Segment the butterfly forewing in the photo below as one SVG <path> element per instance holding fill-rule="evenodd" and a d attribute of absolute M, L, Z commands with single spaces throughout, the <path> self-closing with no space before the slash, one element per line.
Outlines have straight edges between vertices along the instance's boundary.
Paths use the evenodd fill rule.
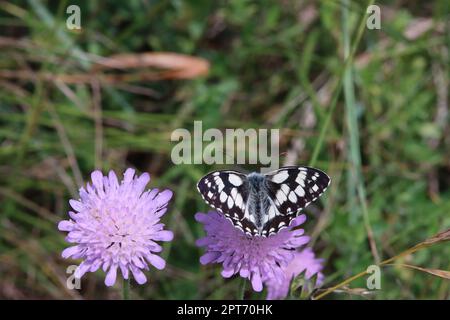
<path fill-rule="evenodd" d="M 251 227 L 244 218 L 248 196 L 247 179 L 246 175 L 240 173 L 235 171 L 215 171 L 203 177 L 198 183 L 197 187 L 205 202 L 223 214 L 232 221 L 235 226 L 243 230 L 247 227 Z"/>

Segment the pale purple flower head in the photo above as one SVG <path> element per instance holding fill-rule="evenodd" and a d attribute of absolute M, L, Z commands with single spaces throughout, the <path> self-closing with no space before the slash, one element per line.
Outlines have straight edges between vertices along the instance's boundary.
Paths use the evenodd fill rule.
<path fill-rule="evenodd" d="M 222 276 L 228 278 L 238 273 L 241 277 L 250 279 L 254 290 L 260 292 L 263 288 L 263 283 L 273 278 L 281 282 L 284 277 L 284 269 L 294 257 L 294 249 L 306 244 L 309 240 L 309 236 L 304 236 L 304 229 L 292 229 L 303 223 L 306 219 L 305 215 L 301 215 L 294 220 L 288 228 L 282 230 L 278 233 L 267 238 L 256 236 L 252 237 L 248 236 L 240 230 L 234 227 L 231 222 L 222 215 L 216 212 L 210 212 L 206 214 L 198 212 L 195 216 L 196 220 L 203 224 L 206 232 L 206 237 L 197 240 L 197 245 L 206 248 L 206 252 L 200 259 L 201 264 L 215 263 L 219 263 L 223 264 Z"/>
<path fill-rule="evenodd" d="M 172 241 L 173 233 L 164 229 L 164 224 L 160 223 L 161 216 L 166 212 L 168 203 L 172 196 L 172 191 L 154 189 L 143 192 L 150 179 L 149 174 L 145 173 L 135 178 L 135 170 L 128 168 L 124 174 L 124 179 L 119 183 L 115 174 L 112 170 L 106 177 L 99 171 L 95 171 L 91 174 L 92 186 L 88 183 L 86 188 L 80 188 L 80 200 L 70 200 L 69 202 L 74 211 L 69 211 L 70 220 L 61 221 L 58 226 L 59 230 L 69 232 L 65 240 L 76 245 L 65 249 L 62 253 L 62 258 L 84 259 L 75 272 L 75 277 L 80 278 L 87 272 L 94 272 L 101 267 L 106 272 L 105 285 L 110 286 L 115 284 L 118 267 L 124 278 L 128 280 L 130 270 L 138 284 L 146 283 L 147 279 L 142 270 L 149 270 L 148 263 L 159 269 L 164 269 L 165 261 L 155 253 L 161 252 L 162 248 L 156 241 Z"/>
<path fill-rule="evenodd" d="M 276 279 L 270 279 L 267 283 L 267 290 L 268 292 L 267 299 L 271 300 L 278 299 L 283 299 L 287 297 L 292 280 L 304 272 L 304 277 L 308 280 L 315 276 L 317 277 L 315 283 L 312 284 L 315 286 L 319 286 L 323 283 L 324 275 L 320 272 L 323 268 L 323 259 L 317 259 L 314 254 L 311 248 L 306 248 L 302 250 L 295 252 L 295 257 L 283 271 L 284 277 Z"/>

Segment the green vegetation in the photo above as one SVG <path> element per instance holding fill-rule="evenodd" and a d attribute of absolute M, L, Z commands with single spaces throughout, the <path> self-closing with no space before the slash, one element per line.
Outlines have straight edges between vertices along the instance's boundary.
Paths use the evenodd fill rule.
<path fill-rule="evenodd" d="M 140 0 L 118 1 L 75 1 L 81 8 L 81 32 L 66 29 L 66 9 L 73 1 L 0 1 L 0 298 L 101 298 L 121 298 L 120 280 L 112 290 L 104 286 L 101 271 L 83 277 L 81 291 L 66 289 L 66 267 L 77 262 L 64 261 L 59 254 L 66 245 L 63 234 L 57 230 L 57 222 L 67 217 L 69 198 L 78 198 L 77 189 L 86 182 L 94 169 L 114 170 L 120 175 L 127 166 L 152 175 L 151 187 L 170 188 L 176 193 L 164 221 L 175 234 L 175 241 L 164 244 L 163 257 L 169 261 L 166 270 L 148 272 L 149 284 L 141 287 L 131 282 L 131 297 L 142 299 L 234 299 L 240 294 L 241 281 L 222 279 L 219 267 L 199 265 L 201 251 L 194 242 L 204 234 L 201 226 L 194 221 L 194 213 L 209 210 L 193 186 L 204 173 L 227 166 L 173 165 L 170 160 L 172 131 L 177 128 L 192 129 L 194 120 L 202 120 L 204 128 L 281 128 L 280 164 L 311 164 L 327 172 L 334 180 L 322 200 L 307 209 L 306 231 L 318 256 L 325 259 L 325 288 L 333 286 L 373 264 L 389 258 L 450 227 L 450 135 L 449 102 L 450 6 L 447 1 L 381 1 L 381 30 L 368 30 L 365 23 L 367 3 L 360 1 L 270 1 Z M 396 264 L 382 268 L 382 289 L 363 296 L 345 288 L 326 297 L 333 299 L 450 299 L 450 283 L 447 279 Z M 151 51 L 179 53 L 205 59 L 210 63 L 209 75 L 179 80 L 149 67 L 120 69 L 99 68 L 99 58 L 120 54 L 137 54 Z M 431 269 L 450 270 L 450 246 L 442 242 L 401 258 L 395 262 Z M 366 278 L 362 277 L 349 284 L 349 288 L 366 288 Z M 246 298 L 263 298 L 266 294 L 251 294 L 248 284 Z M 118 76 L 112 80 L 105 80 L 111 73 Z M 292 298 L 299 298 L 300 292 L 292 292 Z M 249 171 L 258 167 L 246 166 Z"/>

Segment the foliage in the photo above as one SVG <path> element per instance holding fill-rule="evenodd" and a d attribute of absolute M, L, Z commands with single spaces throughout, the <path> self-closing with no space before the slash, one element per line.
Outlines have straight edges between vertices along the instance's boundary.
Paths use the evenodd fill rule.
<path fill-rule="evenodd" d="M 165 271 L 149 271 L 149 285 L 138 287 L 132 283 L 132 297 L 146 299 L 234 299 L 239 293 L 239 281 L 223 280 L 218 268 L 199 266 L 201 251 L 193 242 L 204 234 L 193 215 L 208 210 L 193 186 L 203 174 L 223 166 L 193 165 L 172 165 L 170 135 L 175 128 L 192 129 L 194 120 L 203 120 L 206 128 L 281 128 L 282 164 L 308 164 L 311 160 L 334 179 L 322 202 L 307 209 L 307 231 L 312 237 L 315 252 L 326 261 L 324 287 L 330 287 L 380 261 L 396 255 L 450 226 L 450 131 L 448 114 L 450 9 L 447 1 L 378 1 L 382 14 L 382 30 L 368 30 L 361 22 L 367 7 L 360 1 L 182 1 L 178 0 L 76 1 L 82 11 L 81 32 L 67 30 L 65 25 L 67 1 L 30 0 L 5 2 L 0 7 L 0 166 L 0 298 L 119 298 L 121 288 L 105 289 L 102 274 L 90 274 L 82 279 L 82 291 L 66 289 L 66 262 L 59 256 L 65 245 L 62 233 L 57 231 L 57 222 L 67 217 L 68 204 L 94 168 L 121 171 L 130 166 L 152 174 L 151 186 L 171 188 L 176 195 L 164 222 L 175 232 L 175 242 L 164 244 L 163 257 L 169 260 Z M 194 79 L 100 83 L 94 75 L 89 81 L 67 82 L 74 75 L 90 75 L 97 58 L 126 53 L 140 53 L 149 51 L 181 53 L 207 59 L 210 64 L 209 75 Z M 382 269 L 382 289 L 363 297 L 377 299 L 449 299 L 449 281 L 415 269 L 394 265 Z M 449 243 L 442 243 L 401 258 L 398 262 L 423 268 L 450 270 Z M 328 298 L 362 298 L 349 292 L 331 294 Z M 363 277 L 350 284 L 351 288 L 365 288 Z M 248 299 L 266 296 L 247 293 Z M 293 299 L 301 294 L 293 291 Z"/>

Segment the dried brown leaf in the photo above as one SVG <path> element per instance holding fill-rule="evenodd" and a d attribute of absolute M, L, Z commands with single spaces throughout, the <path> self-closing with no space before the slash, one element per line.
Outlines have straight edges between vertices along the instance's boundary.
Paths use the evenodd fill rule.
<path fill-rule="evenodd" d="M 160 74 L 161 78 L 168 79 L 184 79 L 193 78 L 207 74 L 209 70 L 209 64 L 207 60 L 200 58 L 174 53 L 165 52 L 146 52 L 148 53 L 132 54 L 119 54 L 98 60 L 93 68 L 93 71 L 97 71 L 107 69 L 133 69 L 154 68 L 166 70 Z"/>

